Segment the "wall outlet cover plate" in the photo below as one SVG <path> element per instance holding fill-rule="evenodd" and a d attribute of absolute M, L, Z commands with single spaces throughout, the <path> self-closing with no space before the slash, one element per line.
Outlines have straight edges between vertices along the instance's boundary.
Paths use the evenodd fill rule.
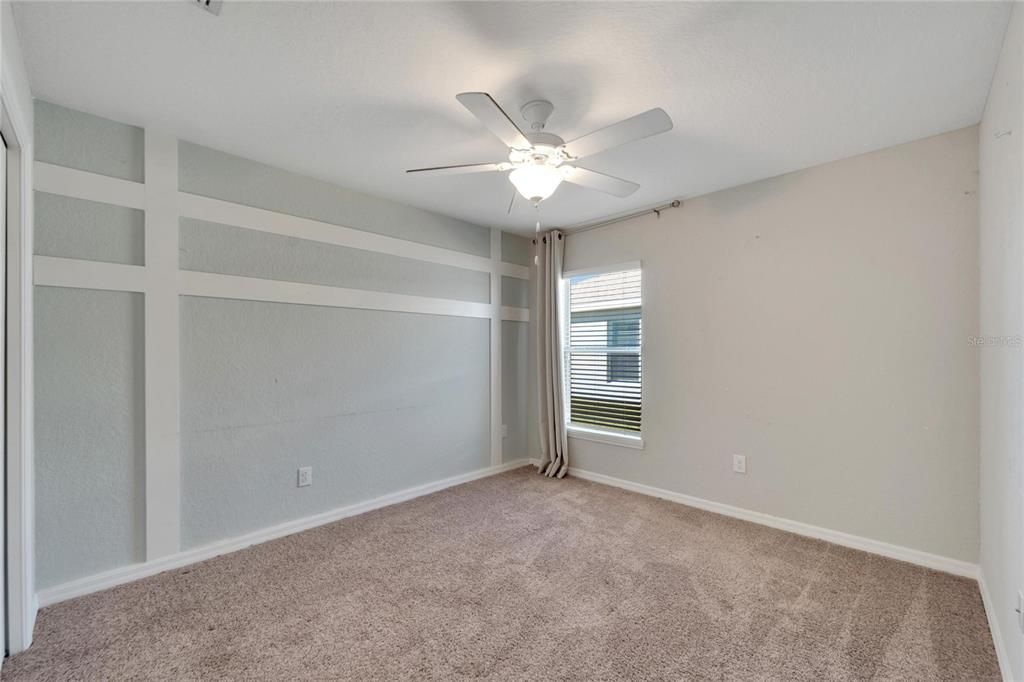
<path fill-rule="evenodd" d="M 746 460 L 744 455 L 733 455 L 733 471 L 737 473 L 746 473 Z"/>

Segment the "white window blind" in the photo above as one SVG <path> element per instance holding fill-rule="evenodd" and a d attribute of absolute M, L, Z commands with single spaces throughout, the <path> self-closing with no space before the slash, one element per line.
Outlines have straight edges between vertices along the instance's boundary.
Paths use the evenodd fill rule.
<path fill-rule="evenodd" d="M 588 428 L 637 434 L 641 431 L 642 385 L 641 272 L 638 268 L 620 271 L 577 276 L 569 279 L 569 305 L 568 344 L 565 350 L 570 423 Z"/>

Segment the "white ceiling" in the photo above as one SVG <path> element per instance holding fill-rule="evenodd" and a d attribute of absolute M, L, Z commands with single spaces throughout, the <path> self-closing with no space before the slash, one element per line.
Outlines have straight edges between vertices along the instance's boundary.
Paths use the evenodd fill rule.
<path fill-rule="evenodd" d="M 35 97 L 137 125 L 159 127 L 189 140 L 476 223 L 532 232 L 534 210 L 523 200 L 506 216 L 512 187 L 503 174 L 432 177 L 405 176 L 405 168 L 501 160 L 506 149 L 455 100 L 456 92 L 487 90 L 515 117 L 522 102 L 542 96 L 557 106 L 547 128 L 567 140 L 658 105 L 675 120 L 672 132 L 590 157 L 585 166 L 639 182 L 642 189 L 625 200 L 564 184 L 540 209 L 545 225 L 569 226 L 731 186 L 974 124 L 980 119 L 1010 10 L 1009 4 L 967 3 L 514 3 L 254 3 L 226 0 L 219 18 L 203 12 L 187 0 L 133 3 L 22 3 L 15 10 Z"/>

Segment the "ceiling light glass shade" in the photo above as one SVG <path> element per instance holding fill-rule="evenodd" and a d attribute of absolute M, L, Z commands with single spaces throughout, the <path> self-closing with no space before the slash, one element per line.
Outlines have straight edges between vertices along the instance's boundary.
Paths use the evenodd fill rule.
<path fill-rule="evenodd" d="M 517 168 L 510 173 L 509 178 L 511 182 L 522 196 L 535 203 L 550 197 L 562 181 L 564 176 L 560 169 L 546 164 L 531 164 Z"/>

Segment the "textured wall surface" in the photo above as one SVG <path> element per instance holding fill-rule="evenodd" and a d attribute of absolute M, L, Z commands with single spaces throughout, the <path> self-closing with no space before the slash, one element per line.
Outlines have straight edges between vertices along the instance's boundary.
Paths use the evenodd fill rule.
<path fill-rule="evenodd" d="M 144 454 L 143 431 L 143 311 L 141 294 L 35 287 L 36 450 L 36 533 L 37 585 L 42 589 L 74 578 L 142 560 L 144 522 L 143 491 Z"/>
<path fill-rule="evenodd" d="M 252 206 L 483 256 L 490 254 L 490 232 L 485 228 L 356 192 L 200 146 L 182 142 L 179 146 L 179 186 L 182 191 L 223 199 Z"/>
<path fill-rule="evenodd" d="M 489 319 L 206 298 L 180 298 L 180 425 L 182 550 L 490 466 L 490 323 Z M 38 576 L 41 589 L 145 560 L 144 294 L 36 287 Z M 489 273 L 190 219 L 179 219 L 178 258 L 182 269 L 481 303 L 491 302 Z M 490 258 L 491 230 L 346 190 L 181 141 L 179 179 L 181 190 Z M 145 216 L 140 211 L 37 192 L 37 254 L 143 265 Z M 40 161 L 142 182 L 144 135 L 142 130 L 37 101 Z M 523 456 L 523 392 L 514 377 L 507 398 L 512 450 Z M 513 345 L 502 357 L 503 371 L 515 377 L 524 373 L 521 334 L 501 330 Z M 507 262 L 528 261 L 529 240 L 509 235 L 501 238 Z M 313 486 L 297 488 L 296 468 L 313 466 Z M 520 302 L 523 287 L 504 286 Z"/>
<path fill-rule="evenodd" d="M 35 192 L 35 230 L 34 253 L 40 255 L 138 265 L 144 264 L 144 211 L 41 192 Z"/>
<path fill-rule="evenodd" d="M 528 436 L 529 421 L 528 412 L 530 402 L 528 392 L 529 385 L 527 372 L 529 348 L 528 341 L 529 324 L 524 322 L 506 321 L 501 324 L 503 365 L 502 401 L 503 423 L 506 427 L 507 433 L 504 440 L 503 453 L 503 461 L 512 461 L 530 456 Z"/>
<path fill-rule="evenodd" d="M 488 273 L 443 265 L 407 258 L 190 219 L 182 217 L 180 231 L 180 265 L 183 269 L 325 285 L 487 303 L 490 296 Z"/>
<path fill-rule="evenodd" d="M 527 266 L 532 265 L 533 255 L 531 240 L 528 238 L 502 231 L 501 240 L 502 259 L 506 262 Z"/>
<path fill-rule="evenodd" d="M 973 563 L 978 556 L 978 350 L 968 344 L 978 325 L 978 129 L 973 127 L 689 200 L 679 209 L 567 237 L 566 270 L 642 260 L 644 283 L 644 452 L 572 439 L 569 459 L 575 467 Z M 747 475 L 732 473 L 732 454 L 747 455 Z"/>
<path fill-rule="evenodd" d="M 1016 592 L 1024 588 L 1024 460 L 1021 429 L 1024 410 L 1022 349 L 1021 345 L 998 344 L 979 348 L 981 393 L 981 478 L 980 485 L 981 571 L 991 597 L 1013 679 L 1024 680 L 1024 649 L 1017 625 Z M 1024 128 L 1024 108 L 1022 104 L 1022 79 L 1024 75 L 1024 11 L 1015 5 L 980 128 L 980 244 L 981 284 L 980 335 L 996 337 L 1019 337 L 1022 333 L 1024 234 L 1022 203 L 1022 143 L 1018 136 Z"/>
<path fill-rule="evenodd" d="M 536 381 L 534 365 L 534 324 L 531 317 L 531 322 L 502 321 L 503 391 L 503 423 L 508 428 L 503 447 L 503 461 L 511 461 L 526 457 L 538 458 L 539 450 L 536 397 L 535 393 Z M 533 307 L 535 293 L 535 279 L 524 280 L 503 276 L 501 282 L 502 305 Z M 533 265 L 533 246 L 530 238 L 503 232 L 501 242 L 502 261 L 528 266 Z"/>
<path fill-rule="evenodd" d="M 35 160 L 138 182 L 144 180 L 144 133 L 143 129 L 65 108 L 40 100 L 35 100 L 35 124 L 37 132 L 35 143 Z"/>
<path fill-rule="evenodd" d="M 529 281 L 518 278 L 504 276 L 501 281 L 502 303 L 504 305 L 510 306 L 529 307 L 530 303 L 529 296 Z"/>
<path fill-rule="evenodd" d="M 182 387 L 183 533 L 185 546 L 190 547 L 487 466 L 489 459 L 488 320 L 184 297 L 182 301 Z M 314 466 L 314 486 L 306 488 L 295 487 L 298 466 Z"/>
<path fill-rule="evenodd" d="M 34 299 L 35 399 L 36 580 L 38 590 L 144 559 L 144 318 L 142 294 L 36 287 Z M 36 254 L 135 264 L 143 263 L 143 213 L 136 210 L 37 192 L 35 196 L 35 247 Z M 35 160 L 135 181 L 143 181 L 144 130 L 35 100 Z"/>

